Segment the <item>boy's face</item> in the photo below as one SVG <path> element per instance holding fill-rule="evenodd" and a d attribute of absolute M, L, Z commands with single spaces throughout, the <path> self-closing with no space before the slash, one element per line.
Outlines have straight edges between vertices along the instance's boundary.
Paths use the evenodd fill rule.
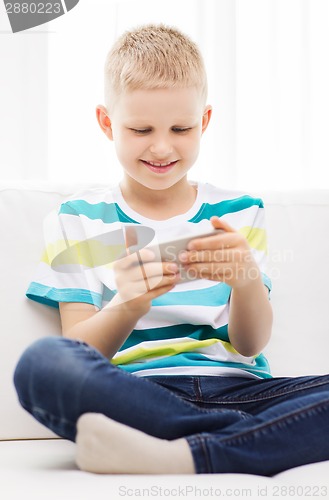
<path fill-rule="evenodd" d="M 125 171 L 125 180 L 129 182 L 132 178 L 138 183 L 152 190 L 168 189 L 179 181 L 186 177 L 187 173 L 198 157 L 201 136 L 207 127 L 211 114 L 211 106 L 204 107 L 200 93 L 195 87 L 180 89 L 167 89 L 139 90 L 127 92 L 121 95 L 115 104 L 109 117 L 106 113 L 106 109 L 102 106 L 97 107 L 97 116 L 101 127 L 110 140 L 114 141 L 118 158 Z"/>

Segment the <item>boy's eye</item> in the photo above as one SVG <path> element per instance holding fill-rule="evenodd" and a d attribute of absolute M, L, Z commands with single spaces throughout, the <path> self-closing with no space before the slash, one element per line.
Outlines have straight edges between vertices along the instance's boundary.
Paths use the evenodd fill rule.
<path fill-rule="evenodd" d="M 142 135 L 150 132 L 152 130 L 150 129 L 135 129 L 131 128 L 130 130 L 131 130 L 135 133 L 139 135 Z"/>
<path fill-rule="evenodd" d="M 173 126 L 172 131 L 176 133 L 182 133 L 187 132 L 192 129 L 189 127 L 174 127 Z"/>

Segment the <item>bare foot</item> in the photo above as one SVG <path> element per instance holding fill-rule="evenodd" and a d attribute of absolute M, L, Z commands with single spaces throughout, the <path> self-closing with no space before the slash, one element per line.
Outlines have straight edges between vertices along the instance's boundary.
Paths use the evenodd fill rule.
<path fill-rule="evenodd" d="M 97 473 L 122 474 L 194 474 L 195 470 L 192 455 L 187 441 L 184 438 L 170 441 L 157 438 L 113 420 L 101 414 L 95 413 L 86 413 L 79 418 L 77 425 L 77 434 L 76 443 L 77 447 L 76 458 L 76 463 L 81 470 Z"/>

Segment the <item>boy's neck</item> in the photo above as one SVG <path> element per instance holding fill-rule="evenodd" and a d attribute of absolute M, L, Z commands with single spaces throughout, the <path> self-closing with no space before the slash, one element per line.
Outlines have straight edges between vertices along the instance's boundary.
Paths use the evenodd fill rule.
<path fill-rule="evenodd" d="M 164 220 L 187 212 L 193 205 L 195 201 L 197 193 L 197 188 L 189 183 L 186 178 L 183 179 L 174 185 L 167 189 L 161 190 L 152 190 L 138 183 L 132 179 L 127 180 L 125 177 L 120 183 L 122 195 L 128 205 L 135 211 L 145 217 L 156 220 Z"/>

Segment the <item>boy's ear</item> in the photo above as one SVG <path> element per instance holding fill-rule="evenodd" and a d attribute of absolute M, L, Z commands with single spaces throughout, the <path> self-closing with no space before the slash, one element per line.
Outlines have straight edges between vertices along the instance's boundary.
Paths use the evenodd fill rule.
<path fill-rule="evenodd" d="M 99 124 L 102 130 L 110 140 L 113 140 L 113 136 L 112 127 L 111 121 L 107 113 L 107 112 L 106 108 L 102 105 L 97 105 L 96 110 L 96 117 Z"/>
<path fill-rule="evenodd" d="M 208 104 L 205 108 L 202 118 L 202 134 L 204 133 L 208 126 L 212 113 L 212 107 L 209 105 Z"/>

